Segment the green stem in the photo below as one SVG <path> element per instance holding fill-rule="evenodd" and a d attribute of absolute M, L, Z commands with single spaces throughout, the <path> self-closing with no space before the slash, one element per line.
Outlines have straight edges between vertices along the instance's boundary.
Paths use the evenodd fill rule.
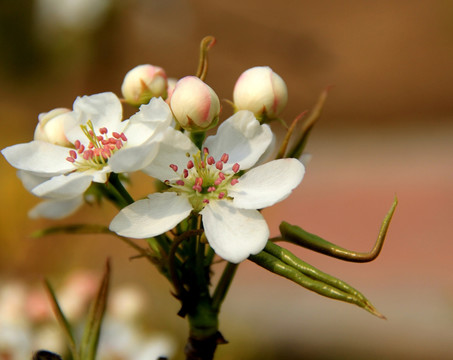
<path fill-rule="evenodd" d="M 133 204 L 134 200 L 130 195 L 123 185 L 119 179 L 118 174 L 114 173 L 111 173 L 109 177 L 109 183 L 117 192 L 122 198 L 124 202 L 128 205 Z"/>
<path fill-rule="evenodd" d="M 225 267 L 222 275 L 220 279 L 214 292 L 213 297 L 212 305 L 215 310 L 219 311 L 222 303 L 225 297 L 231 284 L 237 269 L 238 265 L 228 262 Z"/>

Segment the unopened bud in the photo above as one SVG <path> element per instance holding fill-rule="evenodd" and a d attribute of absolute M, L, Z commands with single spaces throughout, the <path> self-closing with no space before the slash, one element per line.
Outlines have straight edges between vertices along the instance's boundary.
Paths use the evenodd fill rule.
<path fill-rule="evenodd" d="M 121 89 L 124 99 L 130 104 L 137 106 L 149 103 L 150 99 L 154 97 L 161 97 L 165 99 L 167 96 L 167 77 L 165 71 L 160 67 L 146 64 L 135 67 L 127 73 L 123 81 Z"/>
<path fill-rule="evenodd" d="M 214 90 L 197 77 L 193 76 L 187 76 L 178 81 L 171 98 L 171 108 L 175 117 L 178 122 L 185 130 L 194 131 L 204 131 L 216 125 L 218 121 L 220 110 L 220 101 Z"/>
<path fill-rule="evenodd" d="M 286 105 L 288 98 L 287 88 L 284 80 L 269 67 L 265 66 L 251 68 L 242 73 L 235 84 L 233 95 L 233 99 L 237 110 L 248 110 L 253 112 L 260 119 L 265 118 L 272 119 L 278 117 Z"/>
<path fill-rule="evenodd" d="M 38 115 L 38 120 L 39 122 L 35 129 L 34 135 L 34 139 L 43 141 L 62 146 L 70 146 L 70 143 L 66 137 L 64 132 L 65 122 L 71 121 L 72 123 L 73 119 L 69 114 L 71 111 L 65 108 L 57 108 L 46 113 L 42 113 Z"/>

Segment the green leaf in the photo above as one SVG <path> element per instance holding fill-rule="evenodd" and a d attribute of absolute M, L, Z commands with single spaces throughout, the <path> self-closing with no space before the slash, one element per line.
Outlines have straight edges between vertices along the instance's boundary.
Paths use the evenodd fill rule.
<path fill-rule="evenodd" d="M 106 263 L 104 275 L 97 293 L 97 296 L 92 304 L 84 331 L 80 347 L 80 358 L 83 360 L 95 360 L 102 322 L 105 313 L 108 295 L 110 275 L 110 263 L 108 259 Z"/>
<path fill-rule="evenodd" d="M 54 291 L 51 285 L 47 279 L 44 279 L 44 284 L 47 291 L 50 297 L 51 303 L 53 310 L 58 322 L 64 333 L 71 353 L 74 360 L 78 360 L 79 359 L 78 355 L 77 348 L 74 338 L 71 327 L 69 323 L 64 315 L 58 302 Z"/>

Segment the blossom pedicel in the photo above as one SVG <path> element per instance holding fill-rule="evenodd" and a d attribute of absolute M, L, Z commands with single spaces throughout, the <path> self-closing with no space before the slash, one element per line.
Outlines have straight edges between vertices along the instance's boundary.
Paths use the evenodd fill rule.
<path fill-rule="evenodd" d="M 167 96 L 167 77 L 163 68 L 147 64 L 143 64 L 135 67 L 126 74 L 121 87 L 121 91 L 125 99 L 129 104 L 137 106 L 149 103 L 150 99 L 154 97 L 161 97 L 165 99 Z"/>
<path fill-rule="evenodd" d="M 250 110 L 260 119 L 264 117 L 271 119 L 278 117 L 286 105 L 288 97 L 287 88 L 284 80 L 269 67 L 265 66 L 260 66 L 251 68 L 242 73 L 236 82 L 233 93 L 233 100 L 237 110 Z"/>
<path fill-rule="evenodd" d="M 220 101 L 214 90 L 201 80 L 194 76 L 186 76 L 177 82 L 172 94 L 170 103 L 172 111 L 177 121 L 185 130 L 194 131 L 203 131 L 215 126 L 218 122 L 220 110 Z"/>

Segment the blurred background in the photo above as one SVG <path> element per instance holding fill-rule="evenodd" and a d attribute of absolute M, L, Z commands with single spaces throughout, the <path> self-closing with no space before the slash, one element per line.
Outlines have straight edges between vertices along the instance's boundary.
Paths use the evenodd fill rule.
<path fill-rule="evenodd" d="M 282 116 L 288 121 L 313 106 L 321 90 L 333 84 L 321 120 L 312 133 L 307 150 L 313 156 L 301 186 L 285 201 L 263 212 L 274 235 L 278 234 L 278 225 L 283 219 L 349 249 L 368 252 L 376 238 L 380 224 L 396 194 L 400 200 L 381 256 L 370 264 L 346 263 L 294 247 L 289 249 L 311 264 L 342 279 L 362 291 L 389 320 L 381 320 L 356 307 L 321 297 L 246 262 L 241 265 L 221 313 L 221 331 L 230 344 L 219 347 L 217 359 L 453 359 L 453 152 L 453 1 L 431 0 L 363 2 L 358 0 L 310 1 L 291 0 L 273 1 L 230 0 L 225 2 L 177 0 L 15 0 L 0 3 L 0 148 L 31 140 L 38 114 L 59 107 L 71 107 L 76 96 L 112 90 L 119 95 L 124 74 L 138 64 L 149 63 L 163 67 L 171 78 L 196 73 L 199 43 L 205 35 L 214 35 L 218 42 L 209 52 L 210 68 L 207 81 L 222 99 L 232 99 L 233 84 L 244 69 L 267 64 L 287 82 L 290 102 Z M 187 332 L 185 321 L 177 317 L 178 303 L 171 297 L 169 284 L 143 260 L 129 260 L 135 252 L 114 238 L 98 236 L 54 236 L 38 239 L 30 237 L 31 232 L 56 224 L 47 220 L 29 220 L 26 212 L 39 201 L 23 188 L 12 167 L 0 157 L 0 280 L 3 284 L 14 281 L 38 288 L 43 275 L 58 285 L 73 271 L 90 271 L 100 274 L 106 257 L 112 258 L 113 288 L 131 284 L 146 292 L 148 328 L 153 334 L 168 333 L 179 352 Z M 87 207 L 58 224 L 89 222 L 108 224 L 116 211 L 107 204 L 102 209 Z M 138 174 L 132 178 L 134 196 L 145 196 L 153 181 Z M 231 114 L 230 106 L 224 102 L 223 119 Z"/>

